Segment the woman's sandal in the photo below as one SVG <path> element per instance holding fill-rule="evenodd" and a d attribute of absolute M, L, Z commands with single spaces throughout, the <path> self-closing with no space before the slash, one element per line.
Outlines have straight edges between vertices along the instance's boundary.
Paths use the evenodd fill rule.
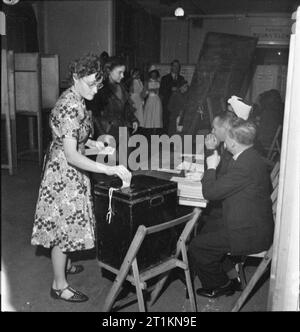
<path fill-rule="evenodd" d="M 81 273 L 84 269 L 85 268 L 81 265 L 70 265 L 72 266 L 68 269 L 66 269 L 66 274 L 76 274 Z"/>
<path fill-rule="evenodd" d="M 50 292 L 50 296 L 55 299 L 63 300 L 69 302 L 75 302 L 79 303 L 80 302 L 84 302 L 88 300 L 90 298 L 84 294 L 68 285 L 68 286 L 62 289 L 59 289 L 59 290 L 51 288 Z M 62 294 L 65 290 L 68 290 L 74 294 L 69 298 L 64 298 L 63 299 Z"/>

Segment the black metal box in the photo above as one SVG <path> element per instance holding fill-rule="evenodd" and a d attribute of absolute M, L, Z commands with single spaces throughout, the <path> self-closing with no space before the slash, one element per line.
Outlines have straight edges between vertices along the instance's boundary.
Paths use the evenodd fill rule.
<path fill-rule="evenodd" d="M 98 178 L 93 190 L 96 220 L 96 238 L 97 256 L 100 261 L 118 269 L 119 269 L 139 225 L 152 226 L 174 219 L 176 217 L 177 195 L 177 183 L 144 175 L 137 175 L 132 178 L 130 187 L 113 191 L 110 204 L 109 200 L 109 188 L 120 188 L 122 184 L 119 178 L 105 176 L 100 179 Z M 157 263 L 165 258 L 170 256 L 174 250 L 177 239 L 176 235 L 177 231 L 173 229 L 163 231 L 146 236 L 137 256 L 139 268 L 143 269 Z M 110 220 L 108 214 L 110 205 L 112 213 Z"/>

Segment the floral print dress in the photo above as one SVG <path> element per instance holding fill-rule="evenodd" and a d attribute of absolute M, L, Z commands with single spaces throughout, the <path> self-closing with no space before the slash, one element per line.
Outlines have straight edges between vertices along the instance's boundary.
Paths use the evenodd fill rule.
<path fill-rule="evenodd" d="M 69 252 L 80 250 L 90 249 L 94 247 L 94 233 L 95 219 L 93 209 L 93 205 L 90 180 L 87 173 L 69 164 L 66 159 L 63 147 L 63 138 L 69 137 L 77 139 L 77 150 L 84 155 L 85 145 L 92 129 L 92 121 L 86 109 L 84 99 L 71 87 L 61 95 L 51 113 L 49 121 L 52 133 L 52 139 L 39 192 L 35 215 L 31 244 L 43 246 L 47 248 L 57 246 L 64 252 Z"/>

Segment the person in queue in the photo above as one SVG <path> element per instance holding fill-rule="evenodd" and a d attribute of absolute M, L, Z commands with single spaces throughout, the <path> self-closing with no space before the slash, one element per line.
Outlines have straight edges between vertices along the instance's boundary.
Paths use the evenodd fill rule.
<path fill-rule="evenodd" d="M 52 133 L 52 139 L 45 163 L 36 206 L 31 243 L 33 245 L 38 245 L 51 249 L 51 257 L 53 269 L 53 280 L 50 292 L 51 298 L 73 302 L 82 302 L 88 300 L 88 296 L 71 286 L 67 280 L 67 274 L 75 274 L 83 271 L 83 265 L 72 265 L 69 254 L 76 251 L 90 249 L 95 246 L 95 238 L 94 231 L 95 221 L 90 180 L 87 172 L 103 173 L 109 175 L 117 175 L 125 182 L 130 182 L 131 174 L 124 166 L 109 166 L 93 161 L 85 156 L 85 146 L 93 147 L 101 150 L 103 147 L 102 143 L 91 140 L 92 122 L 85 105 L 85 100 L 92 100 L 98 89 L 102 87 L 103 78 L 98 57 L 91 53 L 72 62 L 69 68 L 71 85 L 59 98 L 51 112 L 49 122 Z"/>
<path fill-rule="evenodd" d="M 162 76 L 161 81 L 159 92 L 160 97 L 162 102 L 163 112 L 163 127 L 165 132 L 167 133 L 169 125 L 169 114 L 168 105 L 172 92 L 174 92 L 178 90 L 185 80 L 183 76 L 181 74 L 180 76 L 181 65 L 179 61 L 180 60 L 173 60 L 171 63 L 170 73 L 166 74 L 167 75 Z"/>
<path fill-rule="evenodd" d="M 144 108 L 144 127 L 150 130 L 151 134 L 155 135 L 160 133 L 163 126 L 163 112 L 161 100 L 159 94 L 160 82 L 159 78 L 160 76 L 159 71 L 154 67 L 156 66 L 151 66 L 148 73 L 149 79 L 145 82 L 143 95 L 144 94 L 146 98 Z"/>
<path fill-rule="evenodd" d="M 135 115 L 139 122 L 139 127 L 144 127 L 144 99 L 142 95 L 144 87 L 141 77 L 141 71 L 139 68 L 135 68 L 131 70 L 131 74 L 129 82 L 129 89 L 130 97 L 136 110 Z"/>
<path fill-rule="evenodd" d="M 257 121 L 258 131 L 257 139 L 260 144 L 263 155 L 267 155 L 277 131 L 279 127 L 283 125 L 284 111 L 284 105 L 279 91 L 274 89 L 273 89 L 262 92 L 257 98 L 254 104 Z M 281 140 L 281 135 L 277 138 Z"/>
<path fill-rule="evenodd" d="M 139 124 L 138 120 L 135 115 L 136 109 L 135 109 L 129 93 L 122 82 L 122 81 L 126 67 L 125 63 L 122 58 L 114 56 L 109 58 L 105 64 L 106 76 L 103 82 L 103 88 L 97 93 L 93 104 L 94 106 L 92 110 L 95 123 L 95 137 L 102 135 L 112 136 L 115 140 L 117 148 L 118 147 L 119 141 L 119 127 L 129 127 L 132 135 L 137 131 Z"/>
<path fill-rule="evenodd" d="M 188 100 L 188 91 L 189 87 L 188 82 L 185 80 L 179 84 L 179 88 L 171 94 L 168 104 L 169 122 L 168 135 L 171 136 L 176 133 L 182 131 L 182 127 L 184 115 L 186 109 L 186 105 Z"/>

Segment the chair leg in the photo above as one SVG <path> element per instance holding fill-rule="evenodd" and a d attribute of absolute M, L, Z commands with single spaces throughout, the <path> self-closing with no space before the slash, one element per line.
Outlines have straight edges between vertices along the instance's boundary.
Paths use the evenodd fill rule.
<path fill-rule="evenodd" d="M 116 277 L 103 306 L 103 311 L 106 312 L 110 311 L 117 296 L 120 290 L 120 288 L 126 278 L 130 268 L 135 258 L 143 240 L 145 236 L 146 232 L 146 226 L 140 225 L 132 242 L 129 248 L 121 266 L 119 272 Z"/>
<path fill-rule="evenodd" d="M 192 312 L 197 312 L 197 307 L 195 299 L 194 291 L 192 282 L 191 277 L 188 261 L 187 252 L 186 247 L 184 242 L 181 242 L 180 248 L 181 247 L 182 258 L 187 267 L 188 268 L 183 271 L 185 271 L 186 283 L 188 291 L 191 307 Z"/>
<path fill-rule="evenodd" d="M 198 223 L 199 222 L 197 222 L 194 227 L 194 233 L 193 231 L 194 235 L 193 233 L 194 237 L 196 237 L 198 233 L 198 225 L 199 227 Z"/>
<path fill-rule="evenodd" d="M 197 308 L 195 298 L 194 291 L 192 283 L 190 274 L 190 270 L 188 268 L 186 271 L 185 269 L 185 273 L 187 288 L 192 312 L 197 312 Z"/>
<path fill-rule="evenodd" d="M 272 247 L 265 256 L 253 275 L 250 280 L 246 287 L 241 294 L 236 303 L 231 311 L 236 312 L 240 310 L 246 300 L 256 284 L 267 268 L 272 258 Z"/>
<path fill-rule="evenodd" d="M 145 312 L 146 311 L 145 306 L 143 294 L 141 287 L 140 279 L 139 274 L 138 265 L 137 267 L 137 262 L 136 258 L 135 258 L 132 264 L 132 269 L 135 282 L 136 291 L 138 300 L 139 311 L 141 312 Z"/>
<path fill-rule="evenodd" d="M 124 278 L 119 275 L 117 275 L 111 288 L 105 300 L 105 302 L 102 311 L 105 312 L 109 312 L 111 309 L 120 291 L 122 285 L 125 279 L 126 275 L 125 274 Z"/>

